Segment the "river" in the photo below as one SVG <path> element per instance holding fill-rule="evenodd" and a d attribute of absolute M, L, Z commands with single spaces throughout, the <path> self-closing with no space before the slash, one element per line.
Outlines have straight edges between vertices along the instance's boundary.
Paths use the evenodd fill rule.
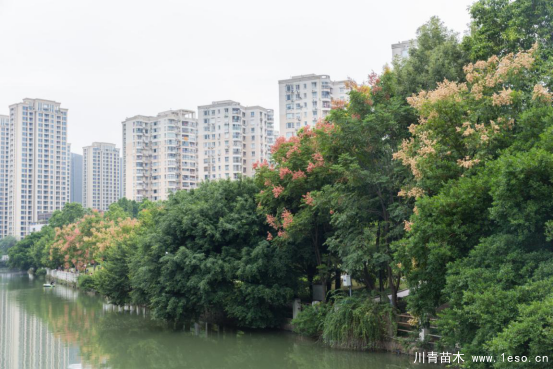
<path fill-rule="evenodd" d="M 382 369 L 424 368 L 422 365 L 414 365 L 409 358 L 388 353 L 356 352 L 329 349 L 316 342 L 291 333 L 276 331 L 244 331 L 227 329 L 201 324 L 187 331 L 171 329 L 164 324 L 150 319 L 147 314 L 124 311 L 115 311 L 107 306 L 101 298 L 59 285 L 53 288 L 42 288 L 43 280 L 31 278 L 25 273 L 15 273 L 0 269 L 0 369 L 79 368 L 117 368 L 126 369 L 167 368 L 244 369 L 249 368 L 274 369 L 278 368 L 305 369 Z"/>

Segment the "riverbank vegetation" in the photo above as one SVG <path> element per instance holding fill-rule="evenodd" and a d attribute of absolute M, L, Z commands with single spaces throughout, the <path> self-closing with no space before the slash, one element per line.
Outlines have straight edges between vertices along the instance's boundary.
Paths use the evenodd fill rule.
<path fill-rule="evenodd" d="M 322 340 L 326 344 L 332 347 L 351 349 L 375 349 L 382 348 L 382 344 L 395 334 L 395 319 L 393 310 L 389 304 L 381 304 L 363 294 L 352 297 L 337 296 L 332 299 L 332 303 L 320 303 L 306 307 L 292 322 L 294 326 L 294 331 L 300 334 Z"/>
<path fill-rule="evenodd" d="M 420 327 L 428 327 L 436 317 L 443 348 L 461 347 L 465 355 L 508 352 L 518 355 L 547 354 L 553 313 L 545 308 L 553 297 L 553 117 L 552 96 L 553 4 L 538 0 L 478 0 L 471 8 L 471 33 L 461 40 L 435 17 L 420 28 L 408 58 L 396 60 L 379 74 L 372 73 L 364 83 L 349 82 L 349 101 L 333 101 L 331 114 L 311 127 L 303 127 L 294 138 L 279 138 L 272 150 L 272 162 L 257 163 L 254 180 L 204 182 L 196 190 L 174 193 L 167 202 L 139 204 L 123 199 L 104 213 L 87 210 L 71 203 L 54 215 L 47 226 L 9 248 L 10 264 L 18 268 L 59 267 L 91 272 L 95 289 L 116 304 L 129 303 L 148 306 L 157 318 L 178 321 L 208 316 L 252 328 L 279 326 L 290 310 L 289 303 L 295 297 L 310 303 L 315 287 L 324 291 L 321 304 L 303 310 L 295 321 L 297 331 L 338 347 L 374 347 L 374 343 L 394 335 L 392 312 L 408 310 Z M 358 288 L 351 299 L 342 296 L 340 275 L 350 273 Z M 411 288 L 406 307 L 397 299 L 397 292 L 403 286 Z"/>

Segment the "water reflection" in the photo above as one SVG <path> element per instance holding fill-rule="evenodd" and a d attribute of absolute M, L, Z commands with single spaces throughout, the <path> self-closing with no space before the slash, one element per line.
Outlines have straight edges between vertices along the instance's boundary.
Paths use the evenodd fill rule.
<path fill-rule="evenodd" d="M 14 289 L 32 287 L 32 283 L 21 283 L 25 277 L 20 273 L 0 273 L 0 368 L 68 368 L 71 364 L 79 362 L 77 346 L 67 344 L 62 339 L 51 332 L 39 317 L 20 307 L 14 299 Z"/>
<path fill-rule="evenodd" d="M 42 280 L 32 281 L 24 274 L 0 273 L 0 368 L 217 368 L 296 368 L 300 369 L 373 368 L 411 368 L 412 364 L 406 358 L 387 354 L 362 353 L 331 350 L 292 334 L 277 332 L 241 332 L 203 324 L 175 331 L 161 323 L 153 321 L 142 314 L 114 311 L 106 306 L 101 299 L 63 286 L 47 289 L 41 288 Z"/>

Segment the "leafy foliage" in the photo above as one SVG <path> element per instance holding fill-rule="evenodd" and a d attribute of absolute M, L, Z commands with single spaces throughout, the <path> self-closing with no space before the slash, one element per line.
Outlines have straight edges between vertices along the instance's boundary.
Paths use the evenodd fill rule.
<path fill-rule="evenodd" d="M 324 324 L 323 341 L 332 346 L 346 348 L 355 348 L 359 349 L 368 348 L 377 348 L 380 343 L 386 338 L 390 336 L 390 332 L 395 332 L 393 324 L 394 319 L 391 307 L 387 304 L 380 304 L 371 299 L 364 297 L 348 297 L 337 299 L 334 304 L 334 308 L 326 315 Z"/>
<path fill-rule="evenodd" d="M 144 239 L 140 255 L 141 260 L 136 260 L 133 265 L 133 296 L 137 302 L 148 301 L 157 317 L 173 321 L 198 318 L 208 312 L 216 316 L 222 314 L 237 321 L 242 326 L 258 327 L 273 326 L 280 322 L 284 309 L 294 290 L 295 280 L 290 278 L 290 251 L 286 248 L 270 248 L 266 240 L 267 229 L 263 224 L 264 219 L 257 214 L 255 196 L 258 190 L 251 180 L 204 182 L 198 188 L 189 192 L 178 192 L 171 197 L 155 219 L 156 229 Z"/>
<path fill-rule="evenodd" d="M 348 297 L 336 296 L 333 303 L 323 303 L 305 308 L 292 322 L 295 331 L 304 335 L 321 338 L 325 344 L 335 347 L 354 349 L 367 349 L 376 348 L 395 331 L 394 315 L 389 304 L 381 304 L 366 296 L 360 296 Z"/>
<path fill-rule="evenodd" d="M 94 291 L 95 289 L 95 285 L 94 278 L 90 275 L 89 275 L 84 274 L 79 276 L 77 282 L 77 286 L 84 291 Z"/>
<path fill-rule="evenodd" d="M 332 309 L 332 304 L 317 304 L 315 305 L 309 305 L 299 312 L 296 318 L 292 320 L 293 331 L 297 333 L 305 336 L 317 338 L 321 337 L 324 331 L 324 325 L 326 316 Z"/>
<path fill-rule="evenodd" d="M 13 247 L 17 241 L 15 237 L 11 236 L 7 236 L 0 239 L 0 255 L 5 255 L 11 247 Z"/>
<path fill-rule="evenodd" d="M 438 17 L 432 17 L 429 21 L 419 28 L 417 32 L 417 37 L 409 49 L 409 57 L 394 60 L 393 65 L 397 75 L 398 83 L 397 87 L 399 96 L 405 98 L 422 90 L 431 90 L 437 87 L 437 83 L 446 79 L 450 81 L 456 81 L 464 79 L 462 67 L 469 61 L 466 53 L 459 42 L 459 35 L 448 29 Z"/>
<path fill-rule="evenodd" d="M 553 55 L 553 4 L 547 0 L 481 0 L 474 3 L 469 10 L 472 18 L 471 34 L 464 39 L 464 46 L 473 60 L 479 60 L 486 59 L 493 55 L 505 55 L 511 52 L 528 49 L 537 42 L 543 47 L 544 57 L 549 58 Z"/>

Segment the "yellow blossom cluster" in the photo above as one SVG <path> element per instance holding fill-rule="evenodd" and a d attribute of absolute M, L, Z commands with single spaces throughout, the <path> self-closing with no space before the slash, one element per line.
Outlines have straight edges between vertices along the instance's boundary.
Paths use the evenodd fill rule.
<path fill-rule="evenodd" d="M 468 169 L 472 168 L 472 167 L 480 162 L 480 160 L 478 159 L 472 159 L 468 156 L 467 156 L 463 159 L 461 159 L 457 160 L 457 164 L 461 167 Z"/>
<path fill-rule="evenodd" d="M 437 140 L 432 140 L 428 138 L 428 132 L 422 132 L 419 138 L 420 138 L 421 143 L 420 147 L 417 151 L 420 157 L 426 157 L 431 154 L 435 154 L 434 144 L 435 146 L 436 144 Z"/>
<path fill-rule="evenodd" d="M 486 60 L 468 64 L 464 67 L 467 83 L 458 83 L 446 80 L 438 84 L 434 90 L 418 92 L 406 100 L 419 114 L 418 122 L 410 124 L 409 131 L 412 137 L 408 140 L 404 140 L 400 149 L 393 157 L 411 170 L 416 180 L 421 179 L 424 175 L 423 171 L 428 165 L 421 165 L 421 161 L 434 154 L 440 157 L 451 157 L 460 167 L 468 169 L 479 163 L 472 152 L 484 146 L 489 146 L 495 137 L 503 131 L 513 129 L 515 120 L 508 116 L 499 116 L 482 122 L 481 117 L 476 114 L 477 110 L 497 111 L 487 108 L 512 105 L 517 92 L 512 89 L 510 82 L 512 77 L 520 74 L 532 67 L 537 47 L 536 43 L 530 50 L 513 53 L 501 57 L 493 56 Z M 553 102 L 553 94 L 539 83 L 534 87 L 533 100 L 549 103 Z M 460 142 L 466 147 L 466 152 L 453 151 L 458 157 L 452 157 L 451 145 Z M 478 110 L 465 109 L 466 104 L 474 104 Z M 454 128 L 459 137 L 451 137 L 450 128 Z M 450 126 L 444 128 L 444 124 Z"/>
<path fill-rule="evenodd" d="M 397 152 L 393 153 L 393 159 L 402 161 L 403 165 L 410 167 L 411 172 L 412 172 L 416 179 L 422 178 L 422 174 L 417 166 L 417 158 L 411 155 L 411 152 L 415 142 L 413 138 L 408 139 L 410 140 L 403 139 L 401 149 Z"/>
<path fill-rule="evenodd" d="M 522 51 L 516 54 L 510 53 L 500 58 L 496 56 L 492 56 L 486 61 L 478 61 L 475 63 L 470 63 L 464 67 L 466 79 L 469 83 L 473 83 L 482 87 L 494 87 L 503 82 L 511 74 L 517 74 L 526 69 L 529 69 L 535 61 L 534 55 L 539 44 L 535 43 L 532 48 L 526 51 Z"/>
<path fill-rule="evenodd" d="M 510 88 L 506 89 L 504 88 L 498 93 L 494 93 L 492 96 L 492 102 L 493 106 L 497 106 L 510 105 L 512 102 L 512 92 L 513 92 Z"/>
<path fill-rule="evenodd" d="M 540 101 L 544 103 L 551 103 L 553 99 L 553 94 L 545 87 L 541 84 L 537 83 L 534 87 L 532 96 L 533 100 Z"/>
<path fill-rule="evenodd" d="M 400 197 L 417 198 L 424 196 L 424 191 L 422 188 L 418 187 L 412 187 L 412 188 L 408 190 L 402 189 L 398 192 L 398 196 Z"/>
<path fill-rule="evenodd" d="M 420 110 L 424 104 L 428 102 L 433 103 L 453 97 L 456 101 L 460 102 L 462 99 L 462 92 L 468 91 L 467 83 L 458 83 L 446 80 L 437 84 L 437 89 L 430 91 L 422 91 L 417 94 L 407 98 L 407 102 L 415 109 Z"/>

